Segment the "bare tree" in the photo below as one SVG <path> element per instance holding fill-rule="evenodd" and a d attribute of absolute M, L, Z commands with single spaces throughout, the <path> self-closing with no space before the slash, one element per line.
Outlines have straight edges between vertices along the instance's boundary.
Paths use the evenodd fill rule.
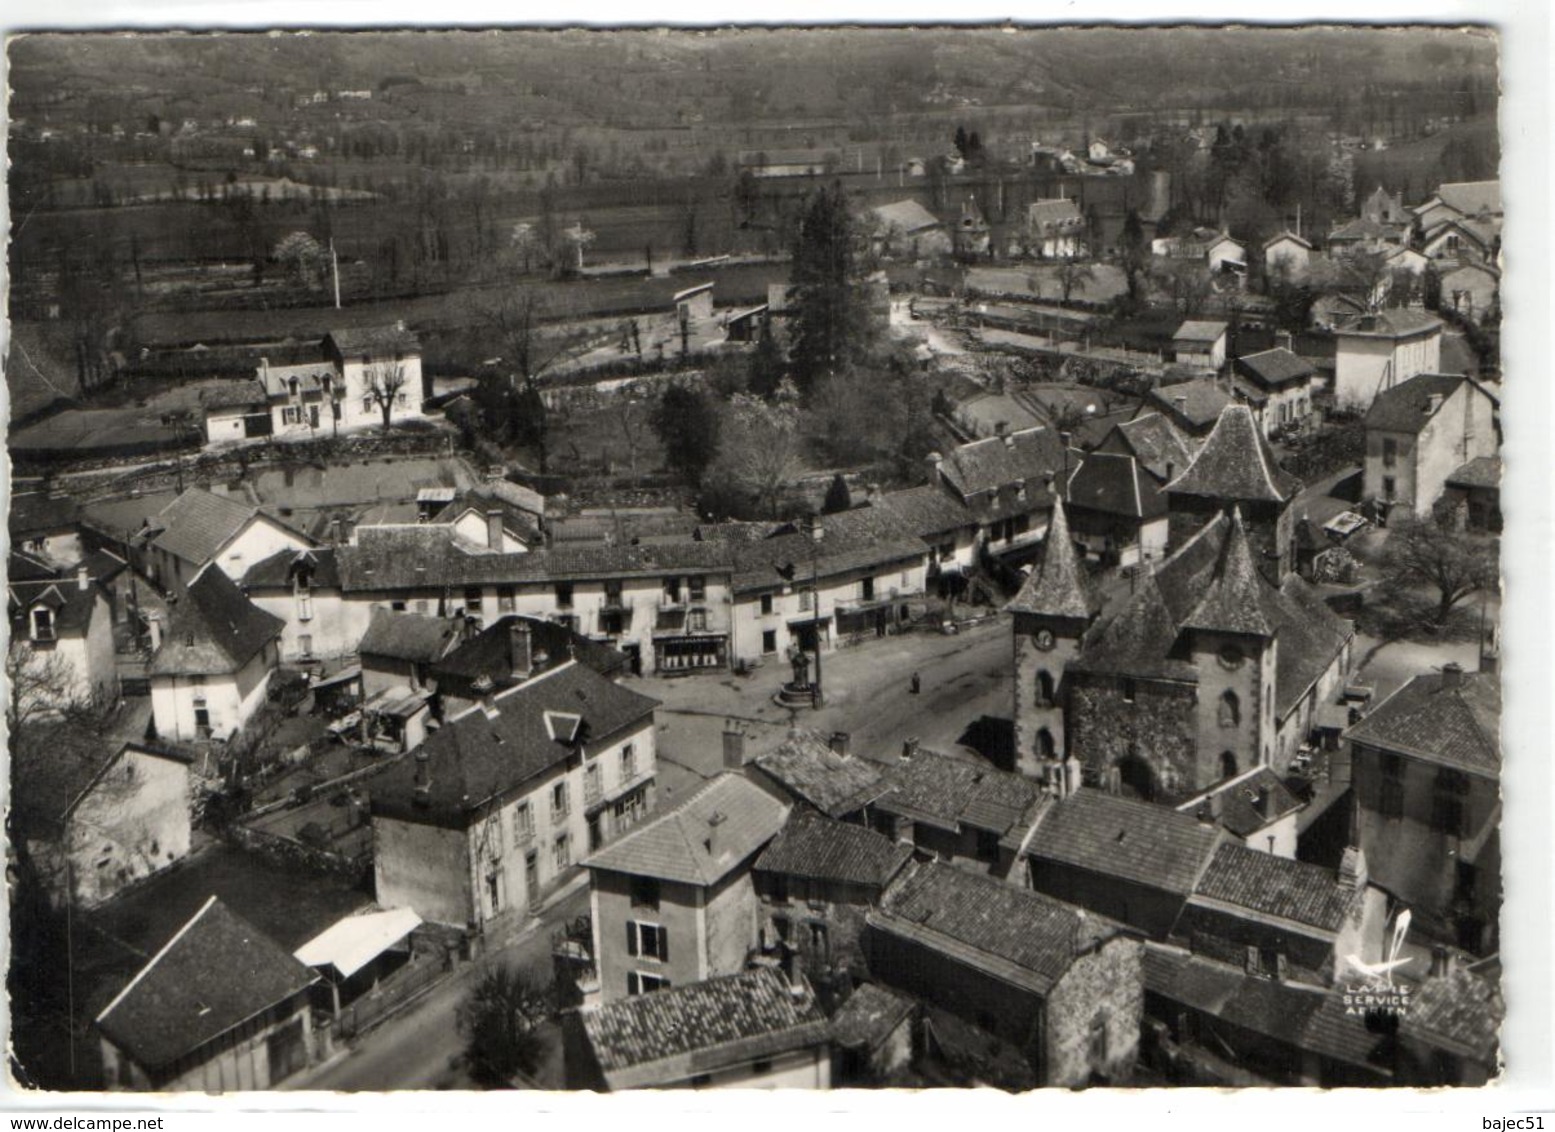
<path fill-rule="evenodd" d="M 27 726 L 41 719 L 58 717 L 82 706 L 86 699 L 81 693 L 80 682 L 74 669 L 64 656 L 52 650 L 38 648 L 29 640 L 13 638 L 4 663 L 7 689 L 6 725 L 10 741 L 14 746 Z"/>
<path fill-rule="evenodd" d="M 746 393 L 737 393 L 730 399 L 721 428 L 723 442 L 710 474 L 727 482 L 755 499 L 769 515 L 776 517 L 779 496 L 801 470 L 802 432 L 798 390 L 790 380 L 784 379 L 769 401 Z"/>
<path fill-rule="evenodd" d="M 390 429 L 393 408 L 403 394 L 402 390 L 408 381 L 404 363 L 397 361 L 381 361 L 370 364 L 366 370 L 366 396 L 382 413 L 385 432 Z"/>
<path fill-rule="evenodd" d="M 1090 264 L 1071 258 L 1062 262 L 1057 269 L 1057 279 L 1061 292 L 1063 302 L 1068 303 L 1076 287 L 1083 290 L 1087 285 L 1096 281 L 1096 272 Z"/>
<path fill-rule="evenodd" d="M 1455 530 L 1448 524 L 1411 515 L 1391 522 L 1380 562 L 1387 581 L 1400 588 L 1427 587 L 1435 593 L 1434 622 L 1438 625 L 1445 623 L 1452 610 L 1461 600 L 1481 590 L 1493 587 L 1497 583 L 1498 565 L 1494 542 Z"/>

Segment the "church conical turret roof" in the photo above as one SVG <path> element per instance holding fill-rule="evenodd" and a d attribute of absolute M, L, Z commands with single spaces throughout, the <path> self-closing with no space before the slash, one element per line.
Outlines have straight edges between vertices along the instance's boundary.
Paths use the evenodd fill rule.
<path fill-rule="evenodd" d="M 1183 628 L 1207 631 L 1246 634 L 1269 637 L 1274 635 L 1273 623 L 1265 608 L 1265 584 L 1259 574 L 1239 508 L 1233 512 L 1209 586 L 1204 595 L 1183 623 Z"/>
<path fill-rule="evenodd" d="M 1052 516 L 1044 542 L 1042 560 L 1031 572 L 1016 597 L 1006 608 L 1010 611 L 1083 619 L 1090 619 L 1098 604 L 1091 592 L 1070 536 L 1063 504 L 1055 501 Z"/>
<path fill-rule="evenodd" d="M 1225 406 L 1200 450 L 1182 474 L 1166 485 L 1166 491 L 1224 500 L 1286 502 L 1300 489 L 1300 481 L 1279 467 L 1247 404 L 1234 402 Z"/>

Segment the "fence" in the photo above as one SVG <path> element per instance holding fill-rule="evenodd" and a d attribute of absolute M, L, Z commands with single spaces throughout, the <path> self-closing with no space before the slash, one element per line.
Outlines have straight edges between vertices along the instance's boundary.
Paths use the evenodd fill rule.
<path fill-rule="evenodd" d="M 349 1040 L 357 1037 L 401 1008 L 453 969 L 453 960 L 451 954 L 445 953 L 441 956 L 428 956 L 397 972 L 377 989 L 342 1008 L 333 1024 L 337 1040 Z"/>

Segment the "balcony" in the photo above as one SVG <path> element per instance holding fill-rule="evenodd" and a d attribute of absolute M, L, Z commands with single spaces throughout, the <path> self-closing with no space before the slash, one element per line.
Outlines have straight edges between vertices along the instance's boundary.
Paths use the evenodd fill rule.
<path fill-rule="evenodd" d="M 662 601 L 656 605 L 654 630 L 658 633 L 675 633 L 688 635 L 705 634 L 724 635 L 727 631 L 725 626 L 716 625 L 707 606 L 699 603 L 670 603 Z"/>

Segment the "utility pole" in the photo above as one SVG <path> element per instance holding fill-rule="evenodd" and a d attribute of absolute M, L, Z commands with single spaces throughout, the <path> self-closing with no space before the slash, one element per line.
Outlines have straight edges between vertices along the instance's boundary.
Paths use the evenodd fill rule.
<path fill-rule="evenodd" d="M 816 664 L 815 681 L 812 687 L 812 707 L 817 710 L 824 704 L 822 677 L 822 650 L 819 591 L 818 586 L 818 544 L 824 532 L 817 515 L 811 514 L 807 524 L 807 532 L 810 536 L 812 575 L 811 582 L 812 604 L 812 629 L 815 648 L 815 660 Z"/>
<path fill-rule="evenodd" d="M 330 242 L 330 252 L 332 264 L 334 304 L 336 310 L 341 309 L 340 285 L 338 263 L 338 257 L 332 236 Z"/>

